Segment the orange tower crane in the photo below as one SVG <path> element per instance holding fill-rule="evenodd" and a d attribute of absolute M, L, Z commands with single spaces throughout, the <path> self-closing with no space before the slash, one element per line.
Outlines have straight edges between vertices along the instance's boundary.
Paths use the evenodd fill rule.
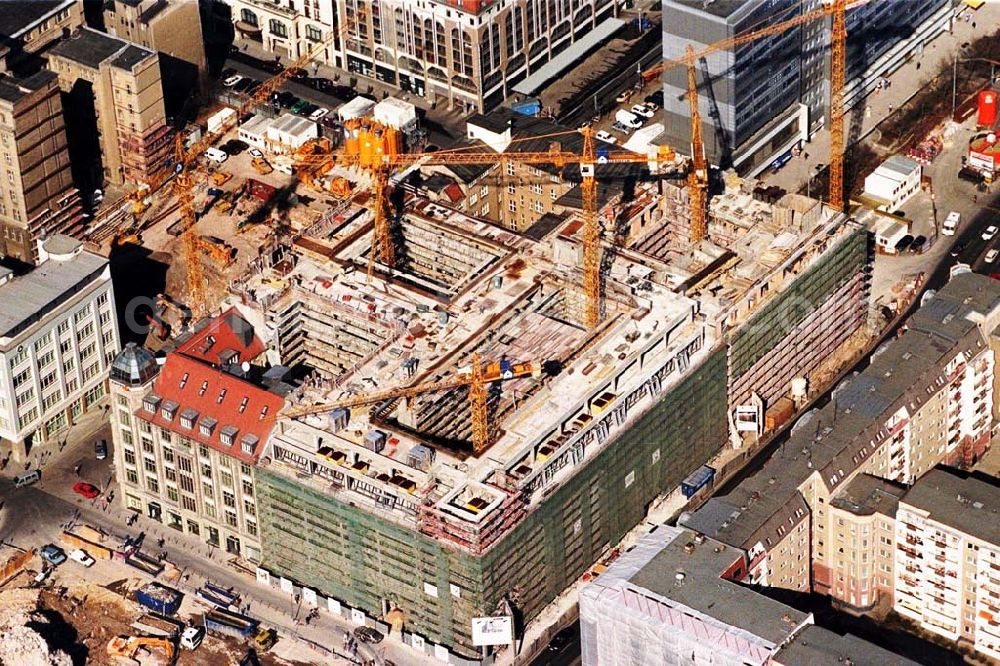
<path fill-rule="evenodd" d="M 531 376 L 538 377 L 541 373 L 541 365 L 535 362 L 511 363 L 505 361 L 483 364 L 478 353 L 472 353 L 469 369 L 461 368 L 450 378 L 435 382 L 431 382 L 361 394 L 328 403 L 287 409 L 275 415 L 273 419 L 292 419 L 342 408 L 347 409 L 377 404 L 382 401 L 450 390 L 468 386 L 472 426 L 473 451 L 478 455 L 495 441 L 496 431 L 489 422 L 487 400 L 487 385 L 495 382 Z"/>
<path fill-rule="evenodd" d="M 186 282 L 190 309 L 197 315 L 203 314 L 205 293 L 204 271 L 200 261 L 198 243 L 193 228 L 197 218 L 193 205 L 194 172 L 189 167 L 207 148 L 217 142 L 226 129 L 215 132 L 208 132 L 199 140 L 185 150 L 180 132 L 176 136 L 177 161 L 175 169 L 174 191 L 180 204 L 182 241 L 181 247 L 186 266 Z M 288 67 L 261 84 L 239 107 L 237 115 L 241 117 L 268 99 L 270 95 L 294 74 L 296 70 L 303 67 L 324 51 L 340 32 L 331 31 L 326 37 Z"/>
<path fill-rule="evenodd" d="M 395 168 L 415 165 L 498 164 L 502 170 L 507 163 L 534 164 L 551 164 L 560 167 L 577 162 L 581 168 L 583 203 L 583 289 L 587 301 L 586 324 L 588 328 L 595 328 L 601 319 L 600 267 L 601 263 L 601 232 L 598 208 L 596 170 L 597 164 L 632 163 L 645 163 L 654 168 L 674 160 L 675 154 L 670 148 L 662 147 L 654 154 L 645 156 L 628 151 L 597 152 L 595 144 L 593 128 L 586 127 L 580 130 L 583 134 L 583 145 L 581 153 L 562 151 L 555 143 L 549 151 L 500 153 L 464 149 L 426 153 L 404 153 L 379 155 L 375 164 L 363 165 L 370 169 L 373 180 L 373 212 L 374 216 L 373 249 L 369 257 L 368 273 L 372 274 L 376 255 L 386 266 L 393 266 L 395 258 L 391 240 L 390 221 L 386 202 L 391 174 Z M 327 158 L 345 164 L 360 163 L 359 156 L 337 154 Z M 570 130 L 560 134 L 571 134 L 576 130 Z M 315 158 L 306 158 L 306 164 Z"/>
<path fill-rule="evenodd" d="M 661 75 L 665 71 L 682 65 L 688 68 L 688 97 L 691 110 L 692 162 L 697 173 L 699 154 L 704 163 L 704 152 L 700 114 L 697 110 L 697 90 L 696 65 L 699 59 L 715 52 L 728 50 L 767 37 L 780 34 L 792 28 L 832 16 L 831 57 L 830 147 L 830 176 L 828 204 L 841 211 L 844 206 L 844 116 L 843 99 L 845 83 L 846 49 L 847 32 L 846 25 L 846 11 L 866 4 L 872 0 L 831 0 L 828 5 L 774 24 L 747 31 L 697 49 L 688 46 L 682 61 L 666 59 L 642 73 L 642 79 L 649 81 Z M 707 231 L 707 197 L 701 191 L 707 192 L 707 164 L 704 179 L 696 174 L 690 178 L 692 210 L 692 240 L 701 240 Z"/>

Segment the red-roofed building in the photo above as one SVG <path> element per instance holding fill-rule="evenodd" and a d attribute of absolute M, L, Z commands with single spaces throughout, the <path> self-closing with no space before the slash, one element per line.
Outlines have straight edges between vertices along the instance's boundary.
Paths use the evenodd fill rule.
<path fill-rule="evenodd" d="M 250 381 L 244 368 L 265 351 L 251 325 L 233 308 L 181 341 L 160 366 L 146 350 L 132 346 L 121 353 L 130 356 L 121 365 L 135 368 L 133 375 L 112 378 L 112 391 L 119 415 L 114 421 L 115 461 L 125 506 L 253 562 L 259 562 L 260 552 L 253 470 L 275 423 L 272 418 L 282 407 L 284 398 Z"/>

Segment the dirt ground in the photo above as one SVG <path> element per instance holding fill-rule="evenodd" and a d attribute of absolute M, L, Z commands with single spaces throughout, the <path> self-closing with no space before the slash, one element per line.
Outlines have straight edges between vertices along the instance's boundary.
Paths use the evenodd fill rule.
<path fill-rule="evenodd" d="M 67 654 L 74 666 L 120 666 L 120 661 L 108 655 L 107 646 L 112 637 L 138 635 L 131 625 L 143 612 L 143 608 L 131 600 L 131 592 L 140 582 L 126 578 L 103 585 L 82 583 L 66 587 L 54 587 L 37 591 L 24 588 L 11 588 L 9 583 L 3 594 L 24 597 L 33 605 L 34 595 L 38 595 L 36 617 L 47 619 L 47 624 L 31 622 L 47 643 L 50 650 Z M 222 638 L 209 635 L 196 651 L 178 650 L 176 662 L 177 666 L 199 666 L 205 664 L 235 664 L 246 654 L 247 646 L 233 638 Z M 263 666 L 292 666 L 296 663 L 283 660 L 272 654 L 258 655 Z M 28 576 L 22 576 L 15 582 L 25 585 L 32 579 Z"/>

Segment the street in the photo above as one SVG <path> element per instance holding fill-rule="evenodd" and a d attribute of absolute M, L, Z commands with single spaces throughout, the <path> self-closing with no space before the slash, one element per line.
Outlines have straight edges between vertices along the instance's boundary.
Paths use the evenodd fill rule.
<path fill-rule="evenodd" d="M 169 561 L 185 574 L 182 581 L 169 584 L 190 595 L 205 581 L 232 588 L 251 604 L 250 615 L 277 629 L 288 645 L 289 636 L 297 638 L 294 655 L 314 663 L 361 663 L 342 654 L 342 637 L 356 626 L 322 611 L 308 626 L 303 623 L 310 608 L 295 604 L 291 596 L 277 589 L 259 585 L 251 571 L 231 565 L 228 554 L 140 515 L 130 528 L 125 522 L 136 513 L 122 508 L 112 473 L 113 452 L 109 424 L 93 418 L 87 427 L 81 427 L 78 434 L 61 455 L 54 453 L 39 483 L 15 489 L 12 479 L 22 468 L 8 467 L 0 477 L 0 497 L 3 503 L 0 512 L 0 542 L 19 548 L 37 548 L 47 543 L 60 543 L 59 535 L 67 524 L 86 524 L 118 537 L 145 532 L 147 548 L 157 552 L 156 543 L 161 538 Z M 391 662 L 399 666 L 423 664 L 425 659 L 402 644 L 393 635 L 373 648 L 361 643 L 357 658 L 375 659 L 379 663 Z M 90 501 L 73 493 L 73 484 L 80 480 L 92 483 L 105 493 Z M 93 442 L 102 437 L 109 441 L 108 459 L 99 461 L 94 458 Z M 123 563 L 109 563 L 133 578 L 146 578 L 145 574 Z M 110 490 L 115 492 L 115 499 L 107 509 L 103 509 L 103 496 Z M 74 471 L 76 465 L 81 465 L 79 478 Z M 335 661 L 331 652 L 340 653 Z"/>

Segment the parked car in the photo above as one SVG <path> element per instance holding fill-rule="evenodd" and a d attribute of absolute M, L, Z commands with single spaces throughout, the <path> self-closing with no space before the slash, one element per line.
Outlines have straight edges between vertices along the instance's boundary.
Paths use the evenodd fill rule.
<path fill-rule="evenodd" d="M 619 122 L 615 121 L 612 125 L 612 129 L 621 133 L 628 135 L 631 130 L 626 126 Z"/>
<path fill-rule="evenodd" d="M 321 107 L 317 107 L 316 109 L 309 114 L 310 119 L 317 121 L 324 117 L 329 113 L 329 109 Z"/>
<path fill-rule="evenodd" d="M 622 104 L 626 102 L 631 98 L 632 92 L 631 90 L 625 90 L 620 93 L 615 99 L 616 103 Z"/>
<path fill-rule="evenodd" d="M 985 256 L 984 260 L 988 263 L 993 263 L 997 257 L 1000 252 L 996 249 L 991 249 Z"/>
<path fill-rule="evenodd" d="M 658 90 L 653 93 L 645 98 L 644 102 L 657 105 L 658 107 L 662 107 L 664 103 L 664 95 L 662 90 Z"/>
<path fill-rule="evenodd" d="M 617 137 L 613 136 L 608 132 L 603 130 L 599 130 L 594 135 L 597 140 L 605 142 L 605 143 L 614 144 L 617 142 Z"/>
<path fill-rule="evenodd" d="M 238 155 L 247 150 L 249 146 L 246 142 L 236 139 L 231 139 L 220 147 L 229 155 Z"/>
<path fill-rule="evenodd" d="M 983 240 L 992 240 L 996 236 L 998 229 L 996 225 L 989 225 L 984 231 L 981 236 Z"/>
<path fill-rule="evenodd" d="M 66 561 L 67 558 L 65 552 L 59 547 L 52 544 L 47 544 L 40 549 L 39 553 L 44 560 L 53 566 L 57 566 Z"/>
<path fill-rule="evenodd" d="M 263 152 L 256 148 L 252 148 L 249 152 L 249 155 L 256 158 L 263 158 Z"/>
<path fill-rule="evenodd" d="M 657 103 L 650 101 L 649 102 L 648 97 L 644 102 L 643 106 L 644 106 L 648 109 L 653 112 L 657 111 L 660 107 Z"/>
<path fill-rule="evenodd" d="M 95 442 L 95 458 L 98 460 L 102 460 L 106 459 L 108 452 L 107 444 L 106 440 L 102 439 Z"/>
<path fill-rule="evenodd" d="M 303 81 L 308 79 L 308 73 L 305 69 L 301 68 L 294 68 L 291 73 L 291 77 L 299 81 Z"/>
<path fill-rule="evenodd" d="M 952 257 L 957 257 L 965 250 L 966 246 L 965 242 L 960 242 L 952 246 L 950 253 Z"/>
<path fill-rule="evenodd" d="M 927 241 L 927 237 L 923 235 L 919 235 L 915 237 L 913 242 L 909 248 L 910 252 L 917 253 L 922 252 Z"/>
<path fill-rule="evenodd" d="M 941 232 L 945 235 L 954 235 L 960 223 L 961 217 L 960 213 L 951 210 L 946 218 Z"/>
<path fill-rule="evenodd" d="M 643 105 L 639 104 L 631 106 L 631 112 L 634 114 L 643 118 L 651 118 L 655 115 L 654 112 Z"/>
<path fill-rule="evenodd" d="M 907 234 L 902 237 L 897 243 L 894 248 L 897 253 L 902 253 L 909 249 L 912 245 L 915 239 L 912 235 Z"/>
<path fill-rule="evenodd" d="M 547 650 L 551 652 L 561 652 L 573 641 L 576 630 L 572 627 L 566 627 L 555 634 L 547 646 Z"/>
<path fill-rule="evenodd" d="M 90 567 L 94 565 L 95 561 L 84 549 L 75 549 L 70 553 L 69 558 L 70 559 L 81 564 L 85 567 Z"/>
<path fill-rule="evenodd" d="M 334 87 L 333 81 L 327 78 L 320 77 L 316 77 L 309 80 L 308 85 L 313 88 L 319 91 L 328 91 Z"/>
<path fill-rule="evenodd" d="M 300 99 L 293 94 L 287 91 L 283 91 L 277 94 L 277 103 L 283 108 L 289 109 L 299 103 Z"/>
<path fill-rule="evenodd" d="M 383 634 L 377 630 L 373 628 L 365 626 L 359 626 L 354 629 L 354 636 L 361 642 L 371 644 L 376 644 L 382 641 L 384 638 Z"/>
<path fill-rule="evenodd" d="M 234 74 L 222 80 L 225 87 L 232 87 L 239 83 L 240 81 L 244 80 L 244 77 L 238 74 Z"/>
<path fill-rule="evenodd" d="M 303 100 L 299 107 L 295 112 L 300 115 L 307 117 L 314 111 L 319 108 L 316 104 Z"/>
<path fill-rule="evenodd" d="M 74 492 L 88 499 L 92 499 L 100 495 L 100 490 L 95 486 L 89 483 L 83 482 L 77 482 L 73 487 Z"/>

